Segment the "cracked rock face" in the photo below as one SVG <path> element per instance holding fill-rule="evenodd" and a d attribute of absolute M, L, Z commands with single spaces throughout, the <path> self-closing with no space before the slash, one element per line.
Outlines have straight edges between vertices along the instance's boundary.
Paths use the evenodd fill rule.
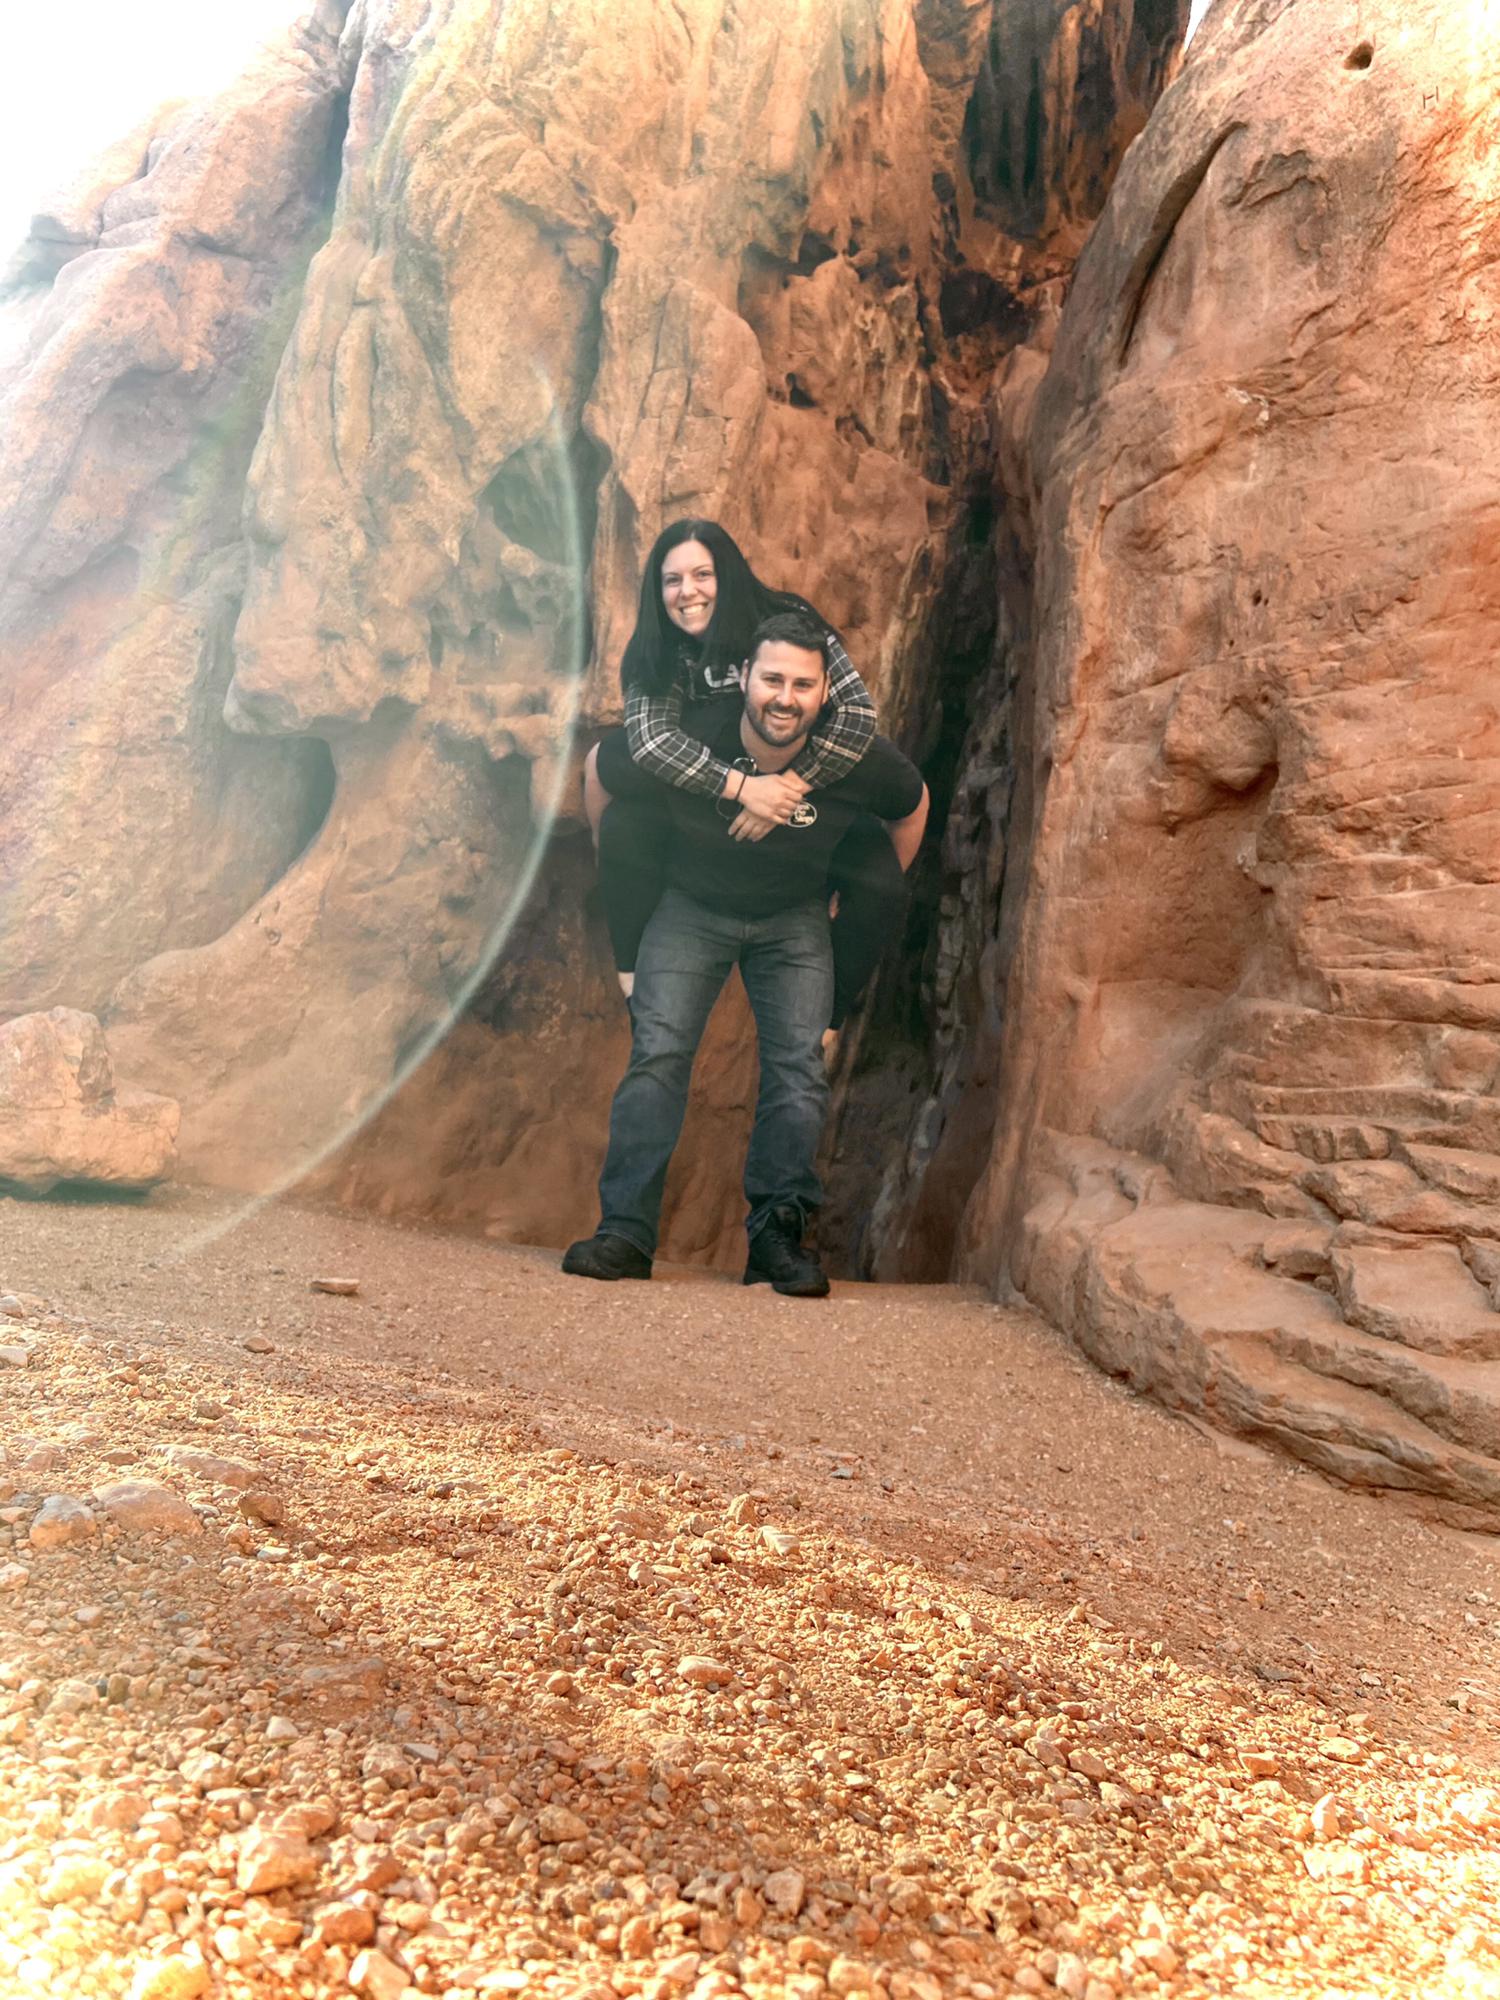
<path fill-rule="evenodd" d="M 1500 483 L 1500 404 L 1485 391 L 1496 308 L 1495 105 L 1464 9 L 1364 7 L 1357 37 L 1345 9 L 1312 4 L 1220 7 L 1128 159 L 1078 269 L 1031 431 L 1038 556 L 1030 870 L 1021 893 L 996 1145 L 967 1221 L 974 1267 L 1003 1268 L 1105 1365 L 1165 1398 L 1287 1447 L 1350 1482 L 1432 1495 L 1458 1519 L 1500 1518 L 1500 889 L 1500 701 L 1492 665 L 1500 616 L 1490 545 Z"/>
<path fill-rule="evenodd" d="M 329 36 L 311 27 L 214 105 L 167 112 L 104 156 L 96 171 L 42 213 L 9 272 L 0 311 L 0 628 L 4 713 L 0 752 L 5 858 L 0 870 L 0 1016 L 63 1004 L 99 1011 L 123 975 L 157 952 L 209 943 L 263 893 L 303 846 L 326 804 L 327 751 L 308 739 L 270 744 L 229 734 L 220 721 L 242 565 L 239 519 L 246 471 L 307 258 L 324 228 L 338 84 Z"/>

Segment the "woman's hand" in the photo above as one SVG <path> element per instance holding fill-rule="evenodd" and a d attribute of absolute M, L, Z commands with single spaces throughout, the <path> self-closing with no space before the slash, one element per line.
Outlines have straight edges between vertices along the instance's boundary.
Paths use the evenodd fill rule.
<path fill-rule="evenodd" d="M 788 770 L 783 772 L 758 774 L 746 777 L 740 790 L 732 796 L 753 818 L 769 822 L 766 830 L 777 824 L 785 824 L 810 789 L 800 776 Z"/>
<path fill-rule="evenodd" d="M 745 807 L 729 826 L 730 837 L 737 840 L 759 841 L 764 838 L 782 822 L 776 819 L 765 817 Z"/>
<path fill-rule="evenodd" d="M 760 841 L 778 826 L 787 823 L 810 788 L 800 776 L 789 771 L 743 776 L 738 789 L 733 789 L 738 773 L 731 773 L 722 795 L 742 808 L 729 827 L 730 836 L 737 840 Z"/>

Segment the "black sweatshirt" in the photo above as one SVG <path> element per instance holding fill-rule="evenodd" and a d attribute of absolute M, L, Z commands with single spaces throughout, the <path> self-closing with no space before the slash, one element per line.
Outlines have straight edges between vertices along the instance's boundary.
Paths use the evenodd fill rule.
<path fill-rule="evenodd" d="M 798 808 L 792 824 L 779 826 L 761 841 L 734 841 L 728 831 L 740 808 L 730 800 L 709 798 L 661 783 L 633 765 L 622 743 L 607 737 L 601 745 L 599 775 L 606 788 L 617 797 L 658 802 L 670 822 L 665 855 L 665 883 L 719 913 L 748 918 L 769 915 L 826 894 L 832 852 L 853 821 L 864 812 L 892 822 L 907 817 L 920 803 L 923 781 L 917 768 L 885 738 L 877 735 L 858 767 L 837 783 L 810 793 Z M 737 696 L 726 703 L 700 706 L 694 716 L 695 728 L 714 755 L 752 775 L 756 766 L 744 750 L 740 734 L 742 702 Z"/>

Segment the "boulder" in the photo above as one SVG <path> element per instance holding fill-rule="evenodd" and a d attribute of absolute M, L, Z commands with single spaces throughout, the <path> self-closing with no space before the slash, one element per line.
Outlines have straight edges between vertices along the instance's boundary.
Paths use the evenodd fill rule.
<path fill-rule="evenodd" d="M 117 1087 L 102 1027 L 92 1015 L 60 1007 L 0 1024 L 0 1181 L 42 1194 L 64 1182 L 131 1190 L 147 1190 L 171 1175 L 181 1112 L 175 1101 L 153 1092 Z"/>

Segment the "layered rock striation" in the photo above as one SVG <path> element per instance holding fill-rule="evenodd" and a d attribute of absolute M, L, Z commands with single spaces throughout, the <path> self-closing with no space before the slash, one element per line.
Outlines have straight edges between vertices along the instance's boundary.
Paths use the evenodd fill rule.
<path fill-rule="evenodd" d="M 966 1028 L 994 1078 L 961 1257 L 968 1271 L 1015 1282 L 1105 1365 L 1164 1398 L 1276 1443 L 1351 1482 L 1423 1492 L 1461 1518 L 1494 1520 L 1500 1497 L 1500 932 L 1496 932 L 1500 718 L 1491 660 L 1499 608 L 1486 556 L 1500 470 L 1500 405 L 1494 397 L 1496 106 L 1470 11 L 1366 6 L 1360 13 L 1314 4 L 1218 6 L 1123 168 L 1080 263 L 1026 434 L 1018 504 L 1037 551 L 1020 810 L 1009 818 L 1011 966 L 990 986 L 1005 1015 Z M 923 1175 L 942 1171 L 960 1142 L 943 1131 L 890 1202 L 897 1225 L 920 1218 Z M 976 1090 L 965 1082 L 926 1111 L 931 1128 L 972 1116 Z"/>

